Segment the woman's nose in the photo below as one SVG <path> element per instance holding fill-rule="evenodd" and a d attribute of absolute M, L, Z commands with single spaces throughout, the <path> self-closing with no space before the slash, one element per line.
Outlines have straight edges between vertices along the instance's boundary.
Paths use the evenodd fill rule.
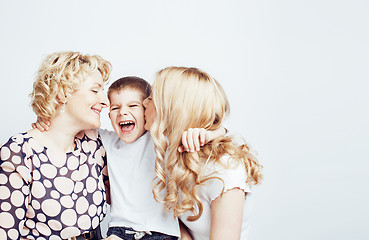
<path fill-rule="evenodd" d="M 103 108 L 110 106 L 109 105 L 109 101 L 107 97 L 103 92 L 101 95 L 101 101 L 100 102 Z"/>
<path fill-rule="evenodd" d="M 148 98 L 144 99 L 143 104 L 143 105 L 146 109 L 147 105 L 147 99 Z"/>

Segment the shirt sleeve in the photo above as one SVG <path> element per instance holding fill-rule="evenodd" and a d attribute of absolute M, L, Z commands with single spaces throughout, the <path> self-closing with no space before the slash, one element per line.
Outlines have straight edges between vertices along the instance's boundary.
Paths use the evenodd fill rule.
<path fill-rule="evenodd" d="M 106 129 L 99 129 L 98 132 L 101 138 L 103 144 L 106 148 L 111 145 L 112 145 L 112 142 L 116 139 L 117 135 L 115 131 L 111 131 Z"/>
<path fill-rule="evenodd" d="M 218 197 L 223 193 L 227 192 L 229 190 L 237 188 L 242 190 L 246 193 L 247 192 L 251 192 L 251 188 L 246 183 L 247 178 L 247 174 L 244 166 L 242 162 L 239 162 L 233 159 L 227 158 L 222 159 L 222 164 L 216 163 L 212 169 L 214 173 L 209 176 L 216 177 L 205 183 L 206 193 L 209 201 L 212 201 Z"/>
<path fill-rule="evenodd" d="M 0 148 L 0 209 L 1 207 L 0 216 L 0 239 L 20 239 L 20 232 L 23 227 L 25 220 L 25 216 L 28 208 L 30 189 L 32 166 L 31 160 L 26 155 L 23 151 L 24 143 L 17 143 L 16 138 L 12 138 Z"/>

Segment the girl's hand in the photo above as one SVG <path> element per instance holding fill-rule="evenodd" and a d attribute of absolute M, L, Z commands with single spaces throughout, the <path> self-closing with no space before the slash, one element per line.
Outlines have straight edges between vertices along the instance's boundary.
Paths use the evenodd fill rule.
<path fill-rule="evenodd" d="M 49 120 L 48 122 L 48 120 L 37 117 L 37 121 L 36 123 L 32 123 L 32 128 L 34 129 L 38 128 L 37 129 L 42 132 L 47 131 L 49 130 L 50 122 Z"/>
<path fill-rule="evenodd" d="M 182 137 L 182 146 L 179 147 L 178 151 L 181 152 L 187 151 L 188 152 L 200 151 L 200 146 L 203 146 L 206 142 L 207 132 L 205 129 L 201 128 L 189 128 L 187 131 L 183 132 Z"/>
<path fill-rule="evenodd" d="M 185 151 L 189 152 L 200 151 L 200 147 L 213 140 L 218 137 L 223 136 L 225 135 L 227 130 L 225 128 L 221 127 L 221 128 L 214 130 L 208 131 L 203 128 L 190 128 L 182 134 L 182 145 L 178 149 L 179 152 L 183 152 Z"/>

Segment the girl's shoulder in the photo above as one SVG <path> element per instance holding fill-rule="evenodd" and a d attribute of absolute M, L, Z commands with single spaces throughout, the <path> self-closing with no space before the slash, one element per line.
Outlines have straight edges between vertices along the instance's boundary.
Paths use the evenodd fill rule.
<path fill-rule="evenodd" d="M 240 173 L 246 172 L 245 166 L 241 160 L 232 158 L 232 157 L 227 154 L 224 154 L 223 156 L 216 160 L 211 161 L 211 160 L 205 163 L 204 168 L 204 173 L 211 174 L 220 175 L 237 173 L 242 172 Z"/>
<path fill-rule="evenodd" d="M 227 155 L 223 155 L 218 161 L 207 163 L 204 172 L 204 177 L 208 177 L 209 179 L 205 184 L 203 188 L 209 200 L 212 201 L 223 193 L 235 188 L 241 189 L 245 192 L 251 192 L 251 189 L 246 182 L 247 180 L 247 173 L 243 162 L 232 158 Z"/>

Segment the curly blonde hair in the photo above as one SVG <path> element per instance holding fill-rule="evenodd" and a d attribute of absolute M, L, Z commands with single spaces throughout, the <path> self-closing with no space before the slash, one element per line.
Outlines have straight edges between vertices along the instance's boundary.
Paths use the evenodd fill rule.
<path fill-rule="evenodd" d="M 202 147 L 200 151 L 192 153 L 185 152 L 181 153 L 177 150 L 181 143 L 182 133 L 189 128 L 201 127 L 210 130 L 218 129 L 229 112 L 229 103 L 223 89 L 219 83 L 206 73 L 196 68 L 174 67 L 168 67 L 158 72 L 152 88 L 153 101 L 157 111 L 156 118 L 150 130 L 155 146 L 156 157 L 155 166 L 156 175 L 153 193 L 156 200 L 163 202 L 167 210 L 172 210 L 176 217 L 189 210 L 193 215 L 188 217 L 188 221 L 196 221 L 202 214 L 203 205 L 197 193 L 198 186 L 209 180 L 218 177 L 204 176 L 202 167 L 209 162 L 221 163 L 220 159 L 226 155 L 244 165 L 247 173 L 247 184 L 258 184 L 261 179 L 260 166 L 245 142 L 239 147 L 230 136 L 220 137 Z M 223 164 L 225 168 L 230 167 Z"/>
<path fill-rule="evenodd" d="M 46 119 L 54 117 L 56 113 L 56 109 L 62 104 L 58 99 L 58 94 L 66 95 L 72 93 L 77 90 L 80 85 L 84 80 L 87 74 L 96 70 L 100 72 L 105 83 L 108 81 L 112 67 L 110 63 L 97 55 L 83 55 L 78 52 L 66 51 L 68 52 L 58 52 L 50 54 L 43 60 L 39 69 L 33 86 L 33 90 L 30 95 L 31 99 L 31 107 L 38 117 Z"/>

